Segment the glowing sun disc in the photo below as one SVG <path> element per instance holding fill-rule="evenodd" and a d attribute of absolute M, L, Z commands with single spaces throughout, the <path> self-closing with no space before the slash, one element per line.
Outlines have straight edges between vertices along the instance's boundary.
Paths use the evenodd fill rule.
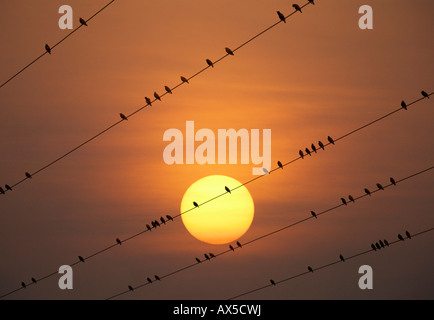
<path fill-rule="evenodd" d="M 181 202 L 181 213 L 193 207 L 193 202 L 199 203 L 199 207 L 182 215 L 182 220 L 187 230 L 197 239 L 207 243 L 216 244 L 223 244 L 231 242 L 241 237 L 249 228 L 253 220 L 254 212 L 254 205 L 253 200 L 247 188 L 243 186 L 206 204 L 200 205 L 202 203 L 225 192 L 225 186 L 232 189 L 241 185 L 240 182 L 230 177 L 221 175 L 212 175 L 200 179 L 192 184 L 186 191 Z"/>

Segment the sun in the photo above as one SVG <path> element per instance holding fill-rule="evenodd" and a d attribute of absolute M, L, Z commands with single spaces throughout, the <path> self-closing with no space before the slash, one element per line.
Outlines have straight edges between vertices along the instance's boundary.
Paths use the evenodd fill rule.
<path fill-rule="evenodd" d="M 225 244 L 233 241 L 241 237 L 249 228 L 253 220 L 254 214 L 254 202 L 247 188 L 238 181 L 230 177 L 221 175 L 212 175 L 200 179 L 192 184 L 186 191 L 181 202 L 181 213 L 186 211 L 194 207 L 193 202 L 199 203 L 199 207 L 186 213 L 181 216 L 184 224 L 189 233 L 199 240 L 211 244 Z M 212 201 L 205 203 L 208 200 L 224 193 L 226 194 Z M 231 192 L 226 191 L 224 187 L 228 187 Z"/>

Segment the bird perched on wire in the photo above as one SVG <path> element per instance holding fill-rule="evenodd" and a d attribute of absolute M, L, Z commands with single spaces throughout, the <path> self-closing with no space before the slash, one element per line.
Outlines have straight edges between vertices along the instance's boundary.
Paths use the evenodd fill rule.
<path fill-rule="evenodd" d="M 193 201 L 193 205 L 196 207 L 200 207 L 199 206 L 197 202 Z"/>
<path fill-rule="evenodd" d="M 309 269 L 307 270 L 313 273 L 313 269 L 309 266 L 307 268 Z"/>
<path fill-rule="evenodd" d="M 3 188 L 1 186 L 0 188 L 0 192 L 1 194 L 5 194 L 5 192 Z"/>
<path fill-rule="evenodd" d="M 82 19 L 80 16 L 79 21 L 81 24 L 81 25 L 88 26 L 86 22 L 83 18 Z"/>
<path fill-rule="evenodd" d="M 185 83 L 189 84 L 189 83 L 188 79 L 183 76 L 180 77 L 180 78 L 183 83 Z"/>
<path fill-rule="evenodd" d="M 148 276 L 147 279 L 148 283 L 150 283 L 151 285 L 152 281 Z"/>
<path fill-rule="evenodd" d="M 198 263 L 201 263 L 201 260 L 196 257 L 197 258 L 195 258 Z"/>
<path fill-rule="evenodd" d="M 154 275 L 154 276 L 157 281 L 161 281 L 160 277 L 158 275 Z"/>
<path fill-rule="evenodd" d="M 327 137 L 329 138 L 327 138 L 330 143 L 334 145 L 335 143 L 334 144 L 334 139 L 329 136 Z"/>
<path fill-rule="evenodd" d="M 423 91 L 421 91 L 422 96 L 425 98 L 429 98 L 429 94 L 427 92 Z"/>
<path fill-rule="evenodd" d="M 213 253 L 209 253 L 210 258 L 215 258 L 216 257 Z"/>
<path fill-rule="evenodd" d="M 382 249 L 381 248 L 381 247 L 377 241 L 375 244 L 375 245 L 378 250 Z"/>
<path fill-rule="evenodd" d="M 85 261 L 85 260 L 82 256 L 78 256 L 79 260 L 84 263 Z"/>
<path fill-rule="evenodd" d="M 31 174 L 27 172 L 25 172 L 25 176 L 30 179 L 31 178 L 32 178 Z"/>
<path fill-rule="evenodd" d="M 339 257 L 342 262 L 345 262 L 345 260 L 343 256 L 342 255 L 341 253 Z"/>
<path fill-rule="evenodd" d="M 9 191 L 12 191 L 12 187 L 7 184 L 5 184 L 5 189 Z"/>
<path fill-rule="evenodd" d="M 392 184 L 396 186 L 396 182 L 392 176 L 390 179 L 391 184 Z"/>
<path fill-rule="evenodd" d="M 315 5 L 314 0 L 309 0 L 307 1 L 313 5 Z"/>
<path fill-rule="evenodd" d="M 157 92 L 154 92 L 154 96 L 157 100 L 161 101 L 161 98 Z"/>
<path fill-rule="evenodd" d="M 379 240 L 379 243 L 382 248 L 386 247 L 385 246 L 385 245 L 382 240 Z"/>
<path fill-rule="evenodd" d="M 128 288 L 131 292 L 132 291 L 135 289 L 130 285 L 129 284 Z"/>
<path fill-rule="evenodd" d="M 225 191 L 229 193 L 231 193 L 231 191 L 226 185 L 225 187 Z"/>
<path fill-rule="evenodd" d="M 410 235 L 409 231 L 406 231 L 405 233 L 408 238 L 411 239 L 411 233 Z"/>
<path fill-rule="evenodd" d="M 266 174 L 270 174 L 270 173 L 266 168 L 262 168 L 264 173 Z"/>
<path fill-rule="evenodd" d="M 145 96 L 145 100 L 148 105 L 152 106 L 152 104 L 150 98 L 146 97 Z"/>
<path fill-rule="evenodd" d="M 341 198 L 342 203 L 346 206 L 347 204 L 346 200 L 344 199 L 346 198 Z"/>
<path fill-rule="evenodd" d="M 49 45 L 47 44 L 45 44 L 45 48 L 46 52 L 49 52 L 47 53 L 51 54 L 51 49 Z"/>
<path fill-rule="evenodd" d="M 270 279 L 270 283 L 274 286 L 276 285 L 275 281 L 272 279 Z"/>
<path fill-rule="evenodd" d="M 122 113 L 119 114 L 122 120 L 128 120 L 128 118 Z"/>
<path fill-rule="evenodd" d="M 364 190 L 367 195 L 371 196 L 371 192 L 366 188 Z"/>
<path fill-rule="evenodd" d="M 279 11 L 277 11 L 277 14 L 281 21 L 284 21 L 282 22 L 286 23 L 286 19 L 284 15 Z"/>
<path fill-rule="evenodd" d="M 234 55 L 234 53 L 230 48 L 226 47 L 225 49 L 226 53 L 230 55 Z"/>
<path fill-rule="evenodd" d="M 234 247 L 231 245 L 229 245 L 230 250 L 234 251 Z"/>
<path fill-rule="evenodd" d="M 322 141 L 318 141 L 318 144 L 320 148 L 324 150 L 325 148 L 324 147 L 324 143 L 323 145 Z"/>
<path fill-rule="evenodd" d="M 385 239 L 384 238 L 384 242 L 386 246 L 389 246 L 389 244 L 387 240 Z"/>
<path fill-rule="evenodd" d="M 404 239 L 402 235 L 400 234 L 398 234 L 398 239 L 402 241 L 404 241 Z"/>
<path fill-rule="evenodd" d="M 371 244 L 371 248 L 375 251 L 376 251 L 376 248 L 374 244 Z"/>
<path fill-rule="evenodd" d="M 173 217 L 169 215 L 166 215 L 166 218 L 171 221 L 173 221 Z"/>
<path fill-rule="evenodd" d="M 37 282 L 37 280 L 33 277 L 32 276 L 31 280 L 35 285 Z"/>
<path fill-rule="evenodd" d="M 304 155 L 302 150 L 299 150 L 299 154 L 302 159 L 304 159 Z"/>
<path fill-rule="evenodd" d="M 279 160 L 277 163 L 280 168 L 283 169 L 283 165 Z"/>
<path fill-rule="evenodd" d="M 164 224 L 166 223 L 165 219 L 162 217 L 160 217 L 160 221 Z"/>
<path fill-rule="evenodd" d="M 311 211 L 311 215 L 317 219 L 317 216 L 315 212 L 313 211 Z"/>
<path fill-rule="evenodd" d="M 116 238 L 116 242 L 120 245 L 122 244 L 121 240 L 118 238 Z"/>
<path fill-rule="evenodd" d="M 214 67 L 214 66 L 213 62 L 209 59 L 206 59 L 206 61 L 209 66 Z"/>
<path fill-rule="evenodd" d="M 317 150 L 314 144 L 312 142 L 311 146 L 312 150 L 316 153 L 317 153 Z"/>
<path fill-rule="evenodd" d="M 309 149 L 307 148 L 305 148 L 306 155 L 307 153 L 310 157 L 311 155 L 311 153 Z"/>
<path fill-rule="evenodd" d="M 402 100 L 401 105 L 401 107 L 405 109 L 406 111 L 407 109 L 407 105 L 404 100 L 403 102 Z"/>
<path fill-rule="evenodd" d="M 152 230 L 151 226 L 148 224 L 146 224 L 147 229 L 150 231 Z"/>
<path fill-rule="evenodd" d="M 242 246 L 240 242 L 238 240 L 236 243 L 238 247 L 242 248 Z"/>
<path fill-rule="evenodd" d="M 350 194 L 348 197 L 350 201 L 354 203 L 355 201 L 355 200 Z"/>
<path fill-rule="evenodd" d="M 167 93 L 172 94 L 173 94 L 172 90 L 167 86 L 165 86 L 165 89 Z"/>
<path fill-rule="evenodd" d="M 384 190 L 383 186 L 379 183 L 376 184 L 376 185 L 379 190 Z"/>
<path fill-rule="evenodd" d="M 210 256 L 209 258 L 208 254 L 205 253 L 204 256 L 206 259 L 206 260 L 210 260 Z"/>
<path fill-rule="evenodd" d="M 300 12 L 301 14 L 302 12 L 301 8 L 298 4 L 294 4 L 291 6 L 293 6 L 295 10 Z"/>
<path fill-rule="evenodd" d="M 26 288 L 26 284 L 23 282 L 21 282 L 21 286 L 24 288 Z"/>

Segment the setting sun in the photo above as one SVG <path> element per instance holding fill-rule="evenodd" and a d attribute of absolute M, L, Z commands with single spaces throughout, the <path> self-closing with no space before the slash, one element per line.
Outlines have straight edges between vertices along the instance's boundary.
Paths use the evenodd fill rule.
<path fill-rule="evenodd" d="M 213 175 L 202 178 L 191 185 L 184 194 L 181 204 L 181 212 L 185 212 L 193 207 L 193 202 L 200 204 L 208 200 L 225 192 L 228 194 L 211 201 L 213 205 L 205 204 L 194 210 L 188 212 L 182 215 L 183 222 L 188 231 L 196 238 L 204 242 L 215 244 L 224 244 L 235 240 L 242 236 L 249 228 L 252 222 L 254 214 L 254 205 L 253 200 L 249 192 L 245 186 L 232 190 L 242 184 L 238 181 L 230 177 L 219 175 Z M 231 192 L 226 191 L 224 187 L 228 187 Z"/>

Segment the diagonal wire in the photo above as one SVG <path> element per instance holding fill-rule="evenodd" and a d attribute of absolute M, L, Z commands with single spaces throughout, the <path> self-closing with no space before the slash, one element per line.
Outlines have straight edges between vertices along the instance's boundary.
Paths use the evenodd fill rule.
<path fill-rule="evenodd" d="M 242 247 L 252 244 L 258 241 L 280 232 L 288 229 L 306 221 L 315 218 L 314 216 L 307 217 L 285 226 L 255 238 L 242 244 Z M 161 280 L 170 276 L 174 275 L 183 271 L 199 265 L 201 263 L 193 263 L 169 273 L 160 277 Z M 425 173 L 434 168 L 433 166 L 428 168 L 420 171 L 395 181 L 395 184 L 405 181 L 414 177 L 421 174 Z M 324 210 L 316 214 L 316 216 L 322 215 L 337 209 L 338 208 L 344 206 L 343 202 L 342 204 L 334 206 L 330 208 Z M 214 256 L 218 257 L 241 248 L 240 246 L 236 246 L 224 251 L 219 253 Z M 133 290 L 129 289 L 118 293 L 106 299 L 108 300 L 114 299 Z M 151 284 L 149 281 L 138 285 L 132 288 L 135 290 Z M 358 200 L 368 196 L 366 193 L 354 198 L 354 200 Z M 371 195 L 382 190 L 380 189 L 370 191 Z M 382 187 L 385 189 L 394 185 L 391 183 Z"/>
<path fill-rule="evenodd" d="M 46 50 L 44 53 L 43 53 L 17 72 L 7 80 L 0 85 L 0 89 L 4 86 L 36 62 L 48 53 Z M 59 45 L 73 34 L 80 29 L 83 26 L 80 22 L 80 24 L 63 38 L 56 43 L 51 47 L 51 51 L 52 50 Z M 111 4 L 116 0 L 111 0 L 111 1 L 86 20 L 84 21 L 88 22 L 109 6 Z"/>
<path fill-rule="evenodd" d="M 31 177 L 47 169 L 56 163 L 69 155 L 75 151 L 83 147 L 103 134 L 112 129 L 119 124 L 125 120 L 122 119 L 99 132 L 95 135 L 72 149 L 56 159 L 32 173 L 31 172 Z M 146 108 L 150 106 L 158 100 L 165 96 L 169 92 L 165 92 L 162 94 L 158 96 L 160 97 L 149 101 L 149 102 L 130 114 L 125 116 L 126 120 Z M 236 51 L 266 32 L 275 27 L 283 21 L 279 19 L 279 21 L 257 34 L 253 37 L 236 48 L 232 52 Z M 190 80 L 196 77 L 211 67 L 211 65 L 207 65 L 207 66 L 197 72 L 180 83 L 174 87 L 169 89 L 171 92 L 175 90 Z M 28 180 L 30 177 L 26 177 L 10 186 L 13 188 Z M 213 65 L 220 62 L 231 54 L 227 53 L 217 60 L 213 62 Z M 297 12 L 295 11 L 286 16 L 287 18 L 295 14 Z M 53 48 L 62 42 L 66 37 L 58 42 Z M 304 5 L 300 8 L 303 8 L 309 4 L 309 2 Z M 38 59 L 46 54 L 47 53 L 43 53 Z M 77 28 L 73 32 L 77 30 L 81 25 Z"/>
<path fill-rule="evenodd" d="M 252 293 L 274 286 L 278 284 L 292 280 L 299 277 L 304 276 L 313 272 L 323 269 L 328 268 L 344 261 L 340 259 L 320 266 L 312 270 L 314 271 L 306 271 L 274 282 L 276 284 L 270 284 L 259 287 L 242 293 L 228 299 L 229 300 L 233 300 Z M 365 250 L 344 258 L 346 261 L 375 251 L 369 248 L 369 250 Z M 411 235 L 411 238 L 416 237 L 434 230 L 434 228 L 430 228 Z M 398 239 L 389 243 L 389 247 L 403 241 Z M 409 237 L 407 236 L 402 239 L 409 239 Z"/>

